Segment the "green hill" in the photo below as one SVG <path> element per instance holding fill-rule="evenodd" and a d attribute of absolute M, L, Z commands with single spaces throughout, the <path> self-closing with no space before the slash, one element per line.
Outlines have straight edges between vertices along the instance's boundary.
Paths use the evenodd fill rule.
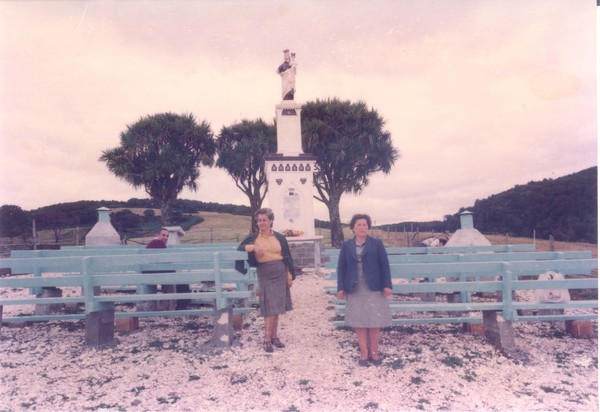
<path fill-rule="evenodd" d="M 378 227 L 384 231 L 393 232 L 413 231 L 428 232 L 453 232 L 459 228 L 459 214 L 467 209 L 473 211 L 475 227 L 483 233 L 509 235 L 515 237 L 533 237 L 534 231 L 537 238 L 547 238 L 552 235 L 557 241 L 597 243 L 597 166 L 567 176 L 519 185 L 501 193 L 492 195 L 485 199 L 479 199 L 471 206 L 461 207 L 457 213 L 444 216 L 443 221 L 419 222 L 404 222 Z M 133 198 L 127 201 L 104 200 L 100 201 L 83 201 L 50 205 L 30 211 L 22 211 L 18 206 L 5 205 L 0 208 L 0 236 L 13 238 L 18 237 L 31 237 L 31 219 L 35 217 L 37 229 L 47 243 L 60 243 L 68 239 L 70 244 L 76 239 L 83 239 L 88 230 L 96 223 L 97 215 L 96 209 L 102 206 L 112 208 L 111 219 L 116 229 L 126 238 L 143 240 L 160 228 L 159 206 L 150 200 Z M 221 213 L 249 218 L 251 209 L 247 206 L 214 203 L 180 199 L 175 204 L 175 225 L 181 225 L 186 231 L 196 226 L 212 231 L 219 229 L 203 223 L 202 212 Z M 327 232 L 328 222 L 316 221 L 316 227 Z M 234 240 L 239 237 L 237 229 Z"/>
<path fill-rule="evenodd" d="M 403 222 L 382 227 L 388 230 L 398 231 L 415 229 L 424 232 L 452 232 L 460 227 L 459 214 L 466 210 L 472 211 L 476 228 L 483 233 L 497 233 L 520 237 L 533 237 L 544 238 L 551 236 L 560 241 L 597 243 L 597 166 L 569 175 L 554 179 L 548 179 L 515 186 L 507 191 L 492 195 L 485 199 L 477 199 L 473 205 L 461 207 L 457 213 L 445 216 L 443 221 L 417 222 Z"/>

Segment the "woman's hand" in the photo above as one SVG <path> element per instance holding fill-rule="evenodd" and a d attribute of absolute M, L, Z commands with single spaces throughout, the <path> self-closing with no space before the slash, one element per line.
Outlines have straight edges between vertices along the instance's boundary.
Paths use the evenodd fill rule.
<path fill-rule="evenodd" d="M 287 284 L 288 288 L 291 288 L 293 283 L 293 279 L 291 274 L 288 271 L 287 276 Z"/>
<path fill-rule="evenodd" d="M 337 295 L 340 300 L 345 300 L 345 297 L 346 295 L 344 290 L 339 290 L 341 291 L 338 291 Z"/>
<path fill-rule="evenodd" d="M 257 257 L 262 257 L 264 255 L 264 251 L 263 248 L 257 245 L 254 245 L 254 252 Z"/>
<path fill-rule="evenodd" d="M 392 289 L 388 288 L 384 288 L 383 290 L 383 294 L 385 298 L 388 298 L 392 296 Z"/>

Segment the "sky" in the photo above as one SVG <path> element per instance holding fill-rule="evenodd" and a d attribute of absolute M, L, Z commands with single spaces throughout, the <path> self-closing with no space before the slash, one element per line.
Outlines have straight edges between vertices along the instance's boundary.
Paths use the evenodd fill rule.
<path fill-rule="evenodd" d="M 193 114 L 197 121 L 209 123 L 214 134 L 244 119 L 274 121 L 276 104 L 281 102 L 281 81 L 275 70 L 282 61 L 285 47 L 297 53 L 296 103 L 334 98 L 365 103 L 381 115 L 400 156 L 389 174 L 375 174 L 360 195 L 343 195 L 340 210 L 343 222 L 356 213 L 369 213 L 376 224 L 438 220 L 489 196 L 529 182 L 564 176 L 597 165 L 596 4 L 591 0 L 396 0 L 350 1 L 333 0 L 259 1 L 226 0 L 184 1 L 7 1 L 0 2 L 0 204 L 13 204 L 28 210 L 52 204 L 82 200 L 123 200 L 147 197 L 146 193 L 116 178 L 99 159 L 103 150 L 119 146 L 121 132 L 144 116 L 167 112 Z M 183 191 L 179 197 L 209 202 L 249 205 L 248 199 L 222 169 L 202 167 L 198 192 Z M 315 218 L 328 220 L 327 208 L 315 199 Z"/>

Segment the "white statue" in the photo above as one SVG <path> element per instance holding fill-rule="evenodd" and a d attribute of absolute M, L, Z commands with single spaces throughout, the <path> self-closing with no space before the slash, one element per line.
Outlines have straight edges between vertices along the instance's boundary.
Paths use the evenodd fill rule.
<path fill-rule="evenodd" d="M 284 49 L 284 62 L 278 67 L 277 72 L 281 76 L 282 80 L 282 100 L 294 100 L 296 70 L 297 64 L 295 60 L 296 53 L 291 53 L 288 49 Z"/>

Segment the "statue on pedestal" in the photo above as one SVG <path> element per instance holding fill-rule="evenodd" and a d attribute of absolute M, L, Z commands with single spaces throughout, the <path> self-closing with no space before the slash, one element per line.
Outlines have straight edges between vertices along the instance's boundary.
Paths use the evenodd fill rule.
<path fill-rule="evenodd" d="M 294 100 L 295 86 L 296 68 L 297 64 L 295 60 L 296 53 L 290 53 L 289 49 L 284 49 L 284 62 L 278 67 L 277 72 L 281 76 L 282 80 L 282 100 Z"/>

